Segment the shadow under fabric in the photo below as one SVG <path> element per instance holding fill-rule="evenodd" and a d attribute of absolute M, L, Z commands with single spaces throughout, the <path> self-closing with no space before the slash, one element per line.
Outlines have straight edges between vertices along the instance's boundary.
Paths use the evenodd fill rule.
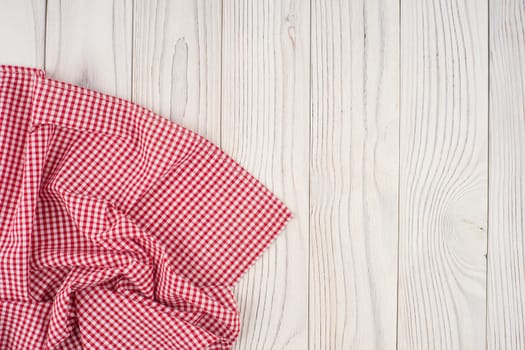
<path fill-rule="evenodd" d="M 239 314 L 232 291 L 233 286 L 292 218 L 292 212 L 260 182 L 210 141 L 195 133 L 129 101 L 47 78 L 41 69 L 0 65 L 0 349 L 230 349 L 240 333 Z"/>

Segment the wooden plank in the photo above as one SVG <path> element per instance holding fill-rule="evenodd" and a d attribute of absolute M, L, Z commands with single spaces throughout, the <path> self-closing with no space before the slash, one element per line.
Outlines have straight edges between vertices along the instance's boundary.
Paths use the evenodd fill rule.
<path fill-rule="evenodd" d="M 521 0 L 500 1 L 490 1 L 490 96 L 489 199 L 489 217 L 487 315 L 487 341 L 488 349 L 525 349 L 525 233 L 523 221 L 525 216 L 525 125 L 524 121 L 525 101 L 525 69 L 523 64 L 525 60 L 525 4 Z"/>
<path fill-rule="evenodd" d="M 236 345 L 237 349 L 307 349 L 308 257 L 308 175 L 309 55 L 309 0 L 282 1 L 272 0 L 258 1 L 236 0 L 223 2 L 222 123 L 222 144 L 223 148 L 277 194 L 291 209 L 295 217 L 244 277 L 235 289 L 241 312 L 241 337 Z"/>
<path fill-rule="evenodd" d="M 0 40 L 0 64 L 5 64 L 43 68 L 44 66 L 44 54 L 45 16 L 46 10 L 44 1 L 28 0 L 0 0 Z"/>
<path fill-rule="evenodd" d="M 131 98 L 131 20 L 132 0 L 78 0 L 70 1 L 48 0 L 46 48 L 46 69 L 48 76 L 114 95 L 124 98 Z"/>
<path fill-rule="evenodd" d="M 487 169 L 488 75 L 487 1 L 471 0 L 427 2 L 404 0 L 401 4 L 400 193 L 398 349 L 485 349 L 485 304 L 487 224 Z"/>
<path fill-rule="evenodd" d="M 221 2 L 201 0 L 193 1 L 184 1 L 158 0 L 154 1 L 136 0 L 134 12 L 134 32 L 133 97 L 135 101 L 144 105 L 158 113 L 205 136 L 218 144 L 220 137 L 221 51 Z"/>
<path fill-rule="evenodd" d="M 310 349 L 396 349 L 397 233 L 398 155 L 399 13 L 398 2 L 312 0 L 312 79 L 311 144 L 311 260 L 310 277 Z"/>

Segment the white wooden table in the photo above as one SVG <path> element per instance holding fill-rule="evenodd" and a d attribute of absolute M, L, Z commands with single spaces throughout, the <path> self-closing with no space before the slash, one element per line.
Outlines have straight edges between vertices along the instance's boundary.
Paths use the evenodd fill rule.
<path fill-rule="evenodd" d="M 133 100 L 211 139 L 275 191 L 292 209 L 296 217 L 236 288 L 243 326 L 236 349 L 525 349 L 525 64 L 525 3 L 521 0 L 185 0 L 72 0 L 0 0 L 0 63 L 43 67 L 49 76 Z"/>

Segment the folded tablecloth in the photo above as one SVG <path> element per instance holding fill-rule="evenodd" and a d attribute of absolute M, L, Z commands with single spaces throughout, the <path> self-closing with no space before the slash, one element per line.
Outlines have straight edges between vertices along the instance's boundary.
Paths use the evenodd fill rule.
<path fill-rule="evenodd" d="M 279 199 L 235 161 L 207 139 L 132 102 L 49 78 L 40 69 L 0 65 L 0 349 L 230 349 L 239 334 L 239 314 L 231 288 L 285 226 L 293 214 Z"/>

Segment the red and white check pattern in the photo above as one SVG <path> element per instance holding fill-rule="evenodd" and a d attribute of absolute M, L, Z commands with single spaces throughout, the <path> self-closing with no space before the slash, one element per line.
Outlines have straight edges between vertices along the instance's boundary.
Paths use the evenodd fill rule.
<path fill-rule="evenodd" d="M 195 133 L 131 102 L 46 77 L 41 69 L 0 65 L 0 349 L 230 349 L 239 334 L 239 314 L 231 288 L 284 227 L 292 215 L 289 209 L 260 182 L 211 142 Z"/>

